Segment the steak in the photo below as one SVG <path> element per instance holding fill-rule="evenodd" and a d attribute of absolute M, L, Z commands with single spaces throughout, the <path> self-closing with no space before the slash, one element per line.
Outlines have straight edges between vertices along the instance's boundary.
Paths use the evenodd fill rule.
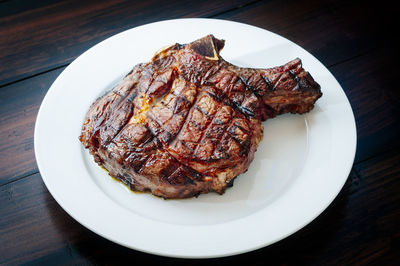
<path fill-rule="evenodd" d="M 295 59 L 282 66 L 266 69 L 254 69 L 235 66 L 222 59 L 219 53 L 225 42 L 209 35 L 186 45 L 175 44 L 158 51 L 149 63 L 138 64 L 128 73 L 120 84 L 92 104 L 85 118 L 80 137 L 82 143 L 94 157 L 95 162 L 107 170 L 111 176 L 121 181 L 135 191 L 146 191 L 164 198 L 186 198 L 213 191 L 223 195 L 226 188 L 232 185 L 234 178 L 247 170 L 254 157 L 257 147 L 263 136 L 263 121 L 284 113 L 306 113 L 312 109 L 316 100 L 322 96 L 321 89 L 308 72 L 303 69 L 300 59 Z"/>

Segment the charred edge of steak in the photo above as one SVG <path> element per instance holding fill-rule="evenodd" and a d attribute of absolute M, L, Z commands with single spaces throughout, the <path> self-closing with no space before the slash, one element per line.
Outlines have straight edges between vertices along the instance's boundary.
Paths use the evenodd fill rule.
<path fill-rule="evenodd" d="M 274 82 L 271 82 L 273 88 L 266 91 L 262 97 L 265 105 L 272 109 L 276 115 L 285 113 L 302 114 L 308 112 L 313 109 L 315 103 L 322 95 L 320 85 L 314 80 L 310 74 L 303 69 L 301 60 L 297 58 L 288 63 L 273 70 L 265 72 L 265 79 L 271 78 L 275 78 Z M 281 70 L 277 78 L 273 72 L 277 70 Z"/>

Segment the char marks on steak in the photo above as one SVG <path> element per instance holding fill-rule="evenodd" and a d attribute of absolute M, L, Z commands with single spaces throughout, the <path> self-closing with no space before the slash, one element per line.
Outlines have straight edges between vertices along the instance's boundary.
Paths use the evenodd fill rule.
<path fill-rule="evenodd" d="M 254 157 L 257 146 L 263 135 L 262 121 L 284 113 L 305 113 L 312 109 L 316 100 L 322 95 L 320 87 L 302 67 L 300 59 L 296 59 L 282 66 L 268 69 L 254 69 L 237 67 L 220 58 L 219 51 L 224 47 L 224 41 L 210 35 L 186 45 L 175 44 L 156 53 L 151 62 L 136 65 L 118 86 L 95 101 L 87 113 L 79 141 L 88 149 L 98 164 L 108 170 L 109 174 L 125 183 L 134 191 L 148 191 L 163 198 L 182 198 L 195 196 L 212 191 L 222 194 L 235 177 L 247 170 Z"/>

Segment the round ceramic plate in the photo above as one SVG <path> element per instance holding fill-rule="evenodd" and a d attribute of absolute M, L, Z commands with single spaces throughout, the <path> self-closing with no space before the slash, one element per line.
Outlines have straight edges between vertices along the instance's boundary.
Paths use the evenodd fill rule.
<path fill-rule="evenodd" d="M 34 137 L 36 158 L 44 182 L 55 199 L 74 219 L 97 234 L 126 247 L 154 254 L 177 257 L 194 258 L 206 258 L 233 255 L 264 247 L 296 232 L 317 217 L 336 197 L 348 176 L 354 159 L 356 144 L 356 133 L 354 117 L 348 101 L 341 87 L 329 71 L 312 55 L 294 43 L 269 31 L 245 24 L 213 19 L 181 19 L 153 23 L 127 30 L 96 45 L 81 55 L 64 70 L 52 85 L 44 99 L 37 118 Z M 149 61 L 158 49 L 169 44 L 190 42 L 211 33 L 227 42 L 221 54 L 224 59 L 238 66 L 264 68 L 281 65 L 297 57 L 301 58 L 304 66 L 321 86 L 323 94 L 312 111 L 304 115 L 284 115 L 264 122 L 264 137 L 247 172 L 236 179 L 233 187 L 228 189 L 223 196 L 213 193 L 185 200 L 164 200 L 148 194 L 131 192 L 121 184 L 115 181 L 96 165 L 91 157 L 78 140 L 85 114 L 93 101 L 115 86 L 136 64 Z"/>

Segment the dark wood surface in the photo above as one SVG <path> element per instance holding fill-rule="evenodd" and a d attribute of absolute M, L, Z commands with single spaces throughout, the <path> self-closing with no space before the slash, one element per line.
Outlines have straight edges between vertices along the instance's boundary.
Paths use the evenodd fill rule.
<path fill-rule="evenodd" d="M 390 2 L 343 1 L 248 1 L 244 0 L 170 1 L 153 0 L 149 1 L 48 1 L 11 0 L 0 2 L 0 264 L 74 264 L 161 263 L 171 265 L 201 264 L 226 265 L 235 263 L 263 265 L 268 264 L 346 264 L 400 265 L 399 227 L 400 217 L 400 89 L 397 83 L 399 67 L 396 61 L 398 54 L 398 43 L 395 38 L 398 33 L 396 22 L 398 13 Z M 67 65 L 88 48 L 114 34 L 133 27 L 160 20 L 184 17 L 208 17 L 238 21 L 261 27 L 281 35 L 304 47 L 326 65 L 342 86 L 352 106 L 356 120 L 358 141 L 355 161 L 347 182 L 336 199 L 317 219 L 295 234 L 275 244 L 249 253 L 225 258 L 204 260 L 185 260 L 155 256 L 121 247 L 91 232 L 76 222 L 54 200 L 43 183 L 35 160 L 33 146 L 33 133 L 36 116 L 41 102 L 51 84 Z"/>

